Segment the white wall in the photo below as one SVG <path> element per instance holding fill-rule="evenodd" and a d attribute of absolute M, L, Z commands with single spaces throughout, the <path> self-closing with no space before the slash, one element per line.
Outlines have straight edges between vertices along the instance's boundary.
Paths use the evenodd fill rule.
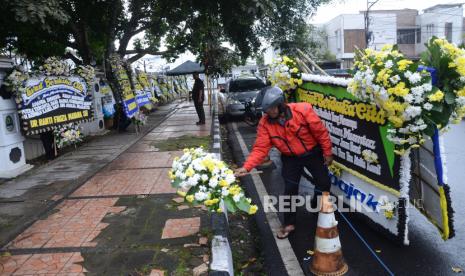
<path fill-rule="evenodd" d="M 357 29 L 364 29 L 364 14 L 344 14 L 336 17 L 325 24 L 324 28 L 328 36 L 327 41 L 328 48 L 331 53 L 335 55 L 337 59 L 353 58 L 354 54 L 352 53 L 345 53 L 344 48 L 344 30 Z"/>
<path fill-rule="evenodd" d="M 463 7 L 459 7 L 452 7 L 436 8 L 433 10 L 428 10 L 421 14 L 417 16 L 416 21 L 417 26 L 421 27 L 421 43 L 416 44 L 416 54 L 418 55 L 425 50 L 426 47 L 423 45 L 433 36 L 445 38 L 445 26 L 446 22 L 452 23 L 452 42 L 458 44 L 462 43 L 463 39 Z M 431 24 L 435 25 L 431 32 L 429 32 L 427 26 Z"/>
<path fill-rule="evenodd" d="M 372 38 L 368 46 L 373 49 L 380 50 L 386 44 L 397 44 L 397 19 L 396 14 L 392 13 L 371 13 L 370 16 L 370 24 L 369 29 L 372 33 Z"/>
<path fill-rule="evenodd" d="M 264 55 L 264 64 L 267 65 L 271 64 L 273 59 L 275 59 L 279 56 L 280 52 L 279 50 L 274 50 L 272 46 L 270 46 L 265 50 Z"/>

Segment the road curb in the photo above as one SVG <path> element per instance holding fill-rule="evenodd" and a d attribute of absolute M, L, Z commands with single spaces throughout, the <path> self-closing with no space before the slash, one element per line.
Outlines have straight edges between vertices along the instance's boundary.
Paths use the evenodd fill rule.
<path fill-rule="evenodd" d="M 233 276 L 234 274 L 232 255 L 230 244 L 229 225 L 227 217 L 227 211 L 223 203 L 222 205 L 223 213 L 211 213 L 211 225 L 213 233 L 213 237 L 211 243 L 211 256 L 212 256 L 209 275 L 228 275 Z M 221 134 L 218 116 L 218 97 L 217 93 L 214 93 L 213 98 L 213 103 L 211 111 L 212 113 L 212 121 L 211 132 L 213 137 L 212 142 L 211 152 L 215 154 L 217 158 L 221 160 Z"/>

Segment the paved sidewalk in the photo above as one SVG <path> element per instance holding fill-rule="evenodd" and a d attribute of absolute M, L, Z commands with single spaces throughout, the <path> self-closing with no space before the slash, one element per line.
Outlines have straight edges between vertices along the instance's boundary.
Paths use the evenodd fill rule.
<path fill-rule="evenodd" d="M 35 196 L 35 188 L 45 185 L 59 187 L 47 189 L 61 192 L 54 195 L 49 191 L 43 193 L 60 202 L 57 206 L 42 216 L 29 227 L 8 242 L 3 248 L 3 255 L 0 259 L 0 275 L 85 275 L 183 275 L 202 274 L 208 270 L 209 249 L 208 245 L 209 225 L 207 212 L 201 208 L 190 208 L 180 202 L 169 182 L 167 172 L 174 157 L 182 153 L 178 150 L 161 152 L 153 144 L 185 135 L 210 136 L 211 123 L 206 106 L 207 124 L 203 126 L 195 126 L 196 117 L 195 110 L 190 103 L 180 103 L 167 119 L 159 118 L 159 125 L 133 144 L 131 139 L 123 135 L 118 138 L 101 137 L 100 141 L 81 147 L 71 155 L 63 157 L 23 178 L 0 187 L 1 200 L 11 202 L 0 205 L 0 213 L 13 210 L 2 205 L 15 204 L 13 200 L 23 197 L 40 202 L 40 194 Z M 87 181 L 74 185 L 71 194 L 61 193 L 66 185 L 85 177 Z M 29 185 L 29 189 L 23 194 L 21 188 Z M 174 107 L 165 109 L 165 115 Z M 25 208 L 34 208 L 35 202 Z M 61 179 L 65 182 L 60 187 Z"/>

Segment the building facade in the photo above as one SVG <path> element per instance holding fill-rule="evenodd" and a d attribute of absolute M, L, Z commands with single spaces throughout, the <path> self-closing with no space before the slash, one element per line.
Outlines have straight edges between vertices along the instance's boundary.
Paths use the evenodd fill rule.
<path fill-rule="evenodd" d="M 424 10 L 421 14 L 416 9 L 388 10 L 373 10 L 369 12 L 369 28 L 367 33 L 365 30 L 365 11 L 362 11 L 358 14 L 343 14 L 336 17 L 322 26 L 327 35 L 327 42 L 329 51 L 341 62 L 341 68 L 348 68 L 352 66 L 356 48 L 363 49 L 367 47 L 378 50 L 385 44 L 397 44 L 401 52 L 406 56 L 416 60 L 425 49 L 425 43 L 433 36 L 446 38 L 457 45 L 463 43 L 464 37 L 464 21 L 462 4 L 445 4 L 443 5 L 437 5 Z M 368 38 L 368 46 L 366 42 L 366 35 Z"/>

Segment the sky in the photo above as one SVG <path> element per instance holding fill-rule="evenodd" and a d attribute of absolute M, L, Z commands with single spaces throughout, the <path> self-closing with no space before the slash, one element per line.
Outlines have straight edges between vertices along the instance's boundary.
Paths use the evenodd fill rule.
<path fill-rule="evenodd" d="M 366 0 L 333 0 L 329 3 L 321 6 L 317 9 L 315 15 L 310 20 L 310 24 L 321 24 L 326 22 L 341 14 L 359 13 L 359 11 L 366 9 Z M 374 10 L 399 9 L 409 8 L 418 10 L 421 12 L 422 10 L 438 4 L 444 4 L 465 3 L 465 0 L 379 0 L 373 7 Z M 164 59 L 151 56 L 146 56 L 147 71 L 159 71 L 161 66 L 169 66 L 171 69 L 188 60 L 195 61 L 195 56 L 190 53 L 185 53 L 178 58 L 174 63 L 167 63 Z M 139 65 L 141 69 L 143 69 L 142 60 L 140 60 Z"/>

